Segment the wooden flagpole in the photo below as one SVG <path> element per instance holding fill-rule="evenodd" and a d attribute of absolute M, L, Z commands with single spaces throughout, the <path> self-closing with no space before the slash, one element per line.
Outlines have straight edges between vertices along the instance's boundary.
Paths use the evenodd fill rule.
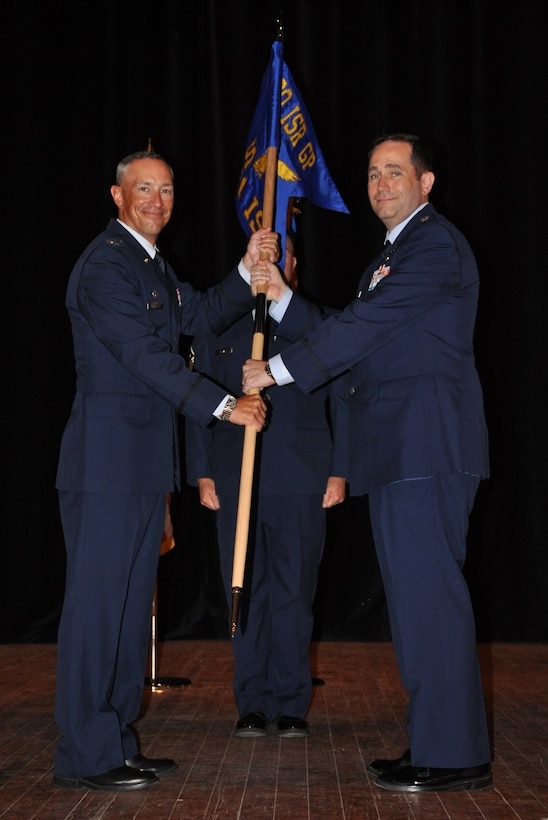
<path fill-rule="evenodd" d="M 231 637 L 235 636 L 237 627 L 240 601 L 243 587 L 248 543 L 257 430 L 246 426 L 244 432 L 244 437 L 233 561 L 232 590 Z M 261 226 L 274 228 L 274 211 L 276 191 L 278 156 L 278 145 L 267 147 Z M 256 297 L 254 330 L 252 342 L 251 359 L 262 360 L 264 349 L 264 334 L 266 315 L 266 302 L 267 284 L 259 287 Z M 276 19 L 276 37 L 278 41 L 283 41 L 282 11 Z M 269 254 L 265 253 L 259 257 L 266 260 Z M 260 389 L 252 389 L 251 394 L 259 393 Z"/>
<path fill-rule="evenodd" d="M 233 562 L 232 592 L 231 637 L 235 636 L 238 620 L 239 604 L 243 587 L 249 529 L 257 431 L 253 428 L 246 426 L 244 432 L 244 438 L 240 482 Z M 269 147 L 267 151 L 262 222 L 262 226 L 273 226 L 278 154 L 278 147 Z M 260 286 L 256 296 L 255 321 L 252 343 L 251 359 L 262 360 L 264 348 L 264 328 L 266 313 L 266 299 L 267 285 Z M 250 394 L 259 393 L 259 388 L 250 390 Z M 260 258 L 269 258 L 267 254 Z"/>

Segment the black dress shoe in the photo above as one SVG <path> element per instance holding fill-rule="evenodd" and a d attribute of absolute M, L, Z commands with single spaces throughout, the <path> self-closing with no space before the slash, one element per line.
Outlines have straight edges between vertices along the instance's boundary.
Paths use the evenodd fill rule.
<path fill-rule="evenodd" d="M 77 778 L 72 778 L 54 775 L 53 783 L 58 786 L 75 789 L 89 788 L 90 789 L 121 792 L 147 788 L 159 782 L 154 772 L 140 771 L 126 765 L 112 769 L 102 774 Z"/>
<path fill-rule="evenodd" d="M 366 768 L 367 772 L 377 777 L 385 774 L 389 772 L 396 771 L 400 769 L 411 765 L 411 756 L 410 751 L 408 748 L 399 758 L 393 759 L 374 759 Z"/>
<path fill-rule="evenodd" d="M 377 786 L 387 790 L 413 792 L 457 791 L 481 789 L 491 786 L 492 780 L 490 763 L 480 766 L 464 768 L 407 767 L 381 775 L 375 782 Z"/>
<path fill-rule="evenodd" d="M 277 719 L 277 735 L 284 737 L 307 737 L 309 733 L 308 730 L 308 724 L 305 719 L 283 715 Z"/>
<path fill-rule="evenodd" d="M 266 718 L 264 714 L 260 712 L 252 712 L 240 718 L 237 722 L 235 731 L 235 735 L 239 737 L 257 737 L 267 735 Z"/>
<path fill-rule="evenodd" d="M 178 768 L 178 764 L 174 760 L 159 758 L 148 758 L 140 754 L 138 754 L 133 757 L 125 761 L 126 766 L 142 772 L 151 772 L 159 778 L 160 778 L 172 772 Z"/>

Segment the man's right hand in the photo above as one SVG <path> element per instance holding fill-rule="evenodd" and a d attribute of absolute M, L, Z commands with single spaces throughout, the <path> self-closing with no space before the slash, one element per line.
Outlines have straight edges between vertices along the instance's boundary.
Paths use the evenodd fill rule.
<path fill-rule="evenodd" d="M 260 394 L 253 394 L 255 395 L 243 396 L 237 398 L 236 406 L 229 417 L 228 421 L 235 424 L 251 427 L 258 431 L 262 430 L 266 421 L 267 407 Z"/>
<path fill-rule="evenodd" d="M 253 265 L 257 263 L 260 259 L 267 259 L 273 262 L 278 261 L 280 257 L 279 240 L 278 234 L 269 228 L 261 228 L 250 236 L 248 243 L 246 252 L 242 259 L 243 263 L 249 272 L 250 272 Z"/>
<path fill-rule="evenodd" d="M 200 503 L 207 508 L 215 511 L 220 508 L 220 502 L 217 494 L 214 480 L 211 478 L 199 478 L 197 481 L 199 492 Z"/>
<path fill-rule="evenodd" d="M 266 295 L 268 300 L 279 301 L 289 286 L 286 280 L 277 265 L 267 260 L 254 264 L 250 271 L 251 278 L 250 283 L 252 295 L 257 296 L 258 287 L 266 283 L 267 287 Z"/>

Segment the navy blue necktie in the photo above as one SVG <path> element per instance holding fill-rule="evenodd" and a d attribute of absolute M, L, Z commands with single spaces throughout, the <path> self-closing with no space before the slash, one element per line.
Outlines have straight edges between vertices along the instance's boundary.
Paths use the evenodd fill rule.
<path fill-rule="evenodd" d="M 154 258 L 164 275 L 167 274 L 167 268 L 165 260 L 162 256 L 159 251 L 156 251 L 155 257 Z"/>

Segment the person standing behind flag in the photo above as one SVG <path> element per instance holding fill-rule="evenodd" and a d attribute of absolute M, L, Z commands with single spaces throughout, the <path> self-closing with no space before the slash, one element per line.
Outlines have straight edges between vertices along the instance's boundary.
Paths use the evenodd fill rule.
<path fill-rule="evenodd" d="M 248 235 L 262 223 L 269 152 L 275 152 L 276 160 L 275 189 L 275 212 L 273 225 L 280 233 L 280 242 L 283 256 L 287 215 L 290 210 L 290 201 L 300 198 L 306 199 L 319 207 L 347 214 L 348 210 L 331 176 L 316 135 L 312 121 L 301 94 L 283 57 L 283 42 L 279 40 L 272 44 L 269 63 L 263 77 L 259 96 L 248 134 L 235 200 L 237 215 L 243 230 Z"/>
<path fill-rule="evenodd" d="M 158 259 L 157 238 L 171 217 L 174 199 L 173 171 L 160 155 L 150 151 L 131 154 L 119 162 L 111 194 L 119 213 L 82 253 L 70 275 L 65 303 L 71 319 L 77 378 L 75 399 L 62 437 L 56 482 L 67 557 L 65 596 L 58 634 L 55 715 L 60 735 L 55 754 L 54 784 L 61 787 L 124 791 L 149 787 L 176 768 L 174 760 L 142 756 L 132 725 L 140 712 L 150 631 L 153 594 L 166 511 L 166 495 L 179 485 L 177 412 L 204 426 L 214 418 L 262 430 L 267 408 L 259 395 L 236 398 L 203 377 L 189 371 L 178 349 L 180 333 L 217 332 L 250 310 L 254 302 L 249 285 L 249 270 L 264 255 L 278 259 L 278 235 L 266 228 L 250 236 L 243 260 L 219 285 L 203 293 L 178 280 L 172 268 Z M 258 277 L 274 299 L 283 283 L 277 268 Z"/>
<path fill-rule="evenodd" d="M 308 735 L 307 715 L 312 689 L 309 651 L 313 625 L 313 602 L 325 539 L 326 517 L 325 510 L 345 500 L 349 440 L 347 380 L 343 375 L 326 387 L 307 395 L 297 387 L 268 389 L 269 420 L 258 440 L 247 562 L 243 588 L 241 624 L 231 641 L 234 661 L 233 687 L 238 713 L 235 734 L 240 737 L 258 737 L 273 731 L 281 737 L 300 737 Z M 185 447 L 188 482 L 199 487 L 200 503 L 216 513 L 216 527 L 221 571 L 230 613 L 234 546 L 243 440 L 243 431 L 214 423 L 209 429 L 187 420 Z M 218 336 L 195 336 L 192 342 L 195 369 L 233 392 L 240 390 L 241 368 L 251 349 L 254 321 L 251 312 Z M 271 354 L 283 351 L 290 342 L 277 332 L 275 317 L 283 299 L 273 306 L 264 339 Z M 285 243 L 285 278 L 295 287 L 297 259 L 294 253 L 294 238 L 288 234 Z"/>
<path fill-rule="evenodd" d="M 295 382 L 303 391 L 312 391 L 347 368 L 351 368 L 351 428 L 354 435 L 348 479 L 350 495 L 368 495 L 373 536 L 385 589 L 394 646 L 402 680 L 409 696 L 407 719 L 410 747 L 398 759 L 378 758 L 367 766 L 378 786 L 388 790 L 414 792 L 480 789 L 491 785 L 490 747 L 477 651 L 473 607 L 462 569 L 466 558 L 468 522 L 481 479 L 489 476 L 488 439 L 481 386 L 475 362 L 473 344 L 479 285 L 478 267 L 468 242 L 456 227 L 437 212 L 428 199 L 434 183 L 432 146 L 416 135 L 399 133 L 377 138 L 370 150 L 367 187 L 370 205 L 385 227 L 390 246 L 377 255 L 360 278 L 356 298 L 338 315 L 316 323 L 304 339 L 265 363 L 249 359 L 244 366 L 244 391 Z M 300 319 L 290 305 L 279 327 L 286 334 L 311 324 L 308 311 Z"/>

